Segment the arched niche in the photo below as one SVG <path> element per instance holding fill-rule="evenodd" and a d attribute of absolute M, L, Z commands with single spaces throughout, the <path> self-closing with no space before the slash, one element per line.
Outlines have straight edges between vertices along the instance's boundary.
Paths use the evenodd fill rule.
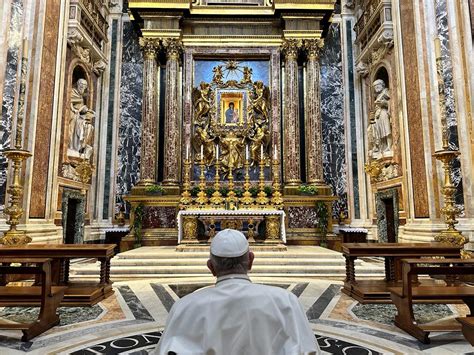
<path fill-rule="evenodd" d="M 390 83 L 389 74 L 385 66 L 380 66 L 376 71 L 373 79 L 372 82 L 379 79 L 383 80 L 385 82 L 386 88 L 390 89 Z"/>

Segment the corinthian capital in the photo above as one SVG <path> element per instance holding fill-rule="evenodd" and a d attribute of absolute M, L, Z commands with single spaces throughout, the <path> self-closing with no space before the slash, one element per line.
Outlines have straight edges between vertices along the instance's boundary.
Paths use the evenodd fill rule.
<path fill-rule="evenodd" d="M 297 58 L 299 49 L 301 48 L 303 44 L 302 40 L 294 39 L 286 39 L 283 44 L 281 48 L 287 60 L 294 60 Z"/>
<path fill-rule="evenodd" d="M 183 49 L 183 45 L 180 39 L 176 38 L 164 38 L 162 41 L 164 47 L 166 51 L 167 58 L 170 59 L 178 59 L 180 54 L 181 53 Z"/>
<path fill-rule="evenodd" d="M 318 60 L 319 58 L 320 52 L 324 45 L 324 39 L 307 39 L 306 41 L 305 39 L 303 45 L 306 52 L 309 60 Z"/>
<path fill-rule="evenodd" d="M 146 60 L 147 59 L 152 59 L 156 58 L 156 53 L 160 48 L 160 46 L 159 39 L 153 38 L 147 38 L 141 37 L 140 36 L 139 41 L 140 46 L 143 51 Z"/>

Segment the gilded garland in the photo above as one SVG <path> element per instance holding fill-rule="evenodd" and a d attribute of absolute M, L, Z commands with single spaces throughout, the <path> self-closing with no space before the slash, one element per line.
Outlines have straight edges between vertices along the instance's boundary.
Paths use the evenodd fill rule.
<path fill-rule="evenodd" d="M 201 148 L 203 155 L 203 159 L 206 166 L 216 165 L 217 146 L 220 152 L 219 159 L 220 168 L 226 173 L 231 169 L 241 169 L 244 165 L 247 153 L 251 166 L 257 165 L 263 152 L 265 159 L 268 159 L 270 138 L 269 123 L 269 112 L 270 92 L 268 87 L 261 81 L 252 81 L 252 68 L 240 65 L 236 60 L 230 60 L 213 68 L 213 78 L 210 83 L 201 82 L 198 87 L 193 88 L 192 96 L 194 113 L 193 120 L 193 146 L 197 159 L 201 160 Z M 238 80 L 224 80 L 232 72 L 240 72 L 242 78 Z"/>

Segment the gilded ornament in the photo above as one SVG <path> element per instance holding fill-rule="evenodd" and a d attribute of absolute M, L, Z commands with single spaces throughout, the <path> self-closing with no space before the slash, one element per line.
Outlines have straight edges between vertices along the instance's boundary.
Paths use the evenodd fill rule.
<path fill-rule="evenodd" d="M 88 160 L 84 159 L 81 163 L 78 164 L 75 170 L 76 173 L 82 183 L 87 184 L 90 182 L 92 175 L 93 170 L 93 166 Z"/>
<path fill-rule="evenodd" d="M 281 230 L 280 221 L 280 217 L 275 215 L 275 216 L 271 215 L 265 217 L 265 235 L 266 241 L 270 241 L 279 240 L 280 238 L 280 228 Z"/>
<path fill-rule="evenodd" d="M 303 42 L 302 40 L 294 39 L 286 39 L 283 43 L 282 47 L 281 48 L 286 58 L 286 60 L 296 60 L 299 51 L 303 46 Z"/>
<path fill-rule="evenodd" d="M 303 41 L 303 47 L 307 54 L 309 60 L 318 60 L 320 52 L 324 45 L 324 39 L 308 39 Z"/>
<path fill-rule="evenodd" d="M 159 39 L 154 38 L 150 38 L 140 37 L 139 40 L 139 44 L 144 54 L 145 59 L 155 59 L 156 57 L 157 52 L 160 48 L 160 46 Z"/>
<path fill-rule="evenodd" d="M 183 49 L 183 45 L 180 39 L 174 38 L 164 38 L 162 41 L 163 47 L 165 48 L 168 61 L 169 60 L 178 60 L 181 53 Z"/>
<path fill-rule="evenodd" d="M 183 218 L 183 241 L 188 242 L 197 241 L 198 233 L 198 222 L 197 217 L 191 216 L 186 216 L 184 217 Z"/>

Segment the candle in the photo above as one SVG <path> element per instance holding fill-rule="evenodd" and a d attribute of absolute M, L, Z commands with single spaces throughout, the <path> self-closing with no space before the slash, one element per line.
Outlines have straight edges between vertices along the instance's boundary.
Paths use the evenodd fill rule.
<path fill-rule="evenodd" d="M 27 58 L 28 56 L 28 42 L 27 38 L 24 38 L 22 42 L 22 58 Z"/>
<path fill-rule="evenodd" d="M 263 161 L 264 153 L 263 144 L 261 144 L 261 158 Z"/>
<path fill-rule="evenodd" d="M 202 161 L 204 157 L 203 150 L 203 145 L 201 145 L 201 159 Z"/>
<path fill-rule="evenodd" d="M 441 45 L 440 38 L 438 37 L 436 37 L 434 42 L 435 44 L 435 51 L 436 59 L 441 58 Z"/>
<path fill-rule="evenodd" d="M 249 158 L 249 147 L 247 143 L 246 148 L 246 159 L 248 162 Z"/>
<path fill-rule="evenodd" d="M 277 160 L 277 147 L 275 143 L 274 148 L 274 160 Z"/>
<path fill-rule="evenodd" d="M 190 159 L 189 158 L 189 143 L 186 147 L 186 160 Z"/>
<path fill-rule="evenodd" d="M 220 146 L 216 145 L 216 160 L 220 159 L 219 158 L 219 147 Z"/>

